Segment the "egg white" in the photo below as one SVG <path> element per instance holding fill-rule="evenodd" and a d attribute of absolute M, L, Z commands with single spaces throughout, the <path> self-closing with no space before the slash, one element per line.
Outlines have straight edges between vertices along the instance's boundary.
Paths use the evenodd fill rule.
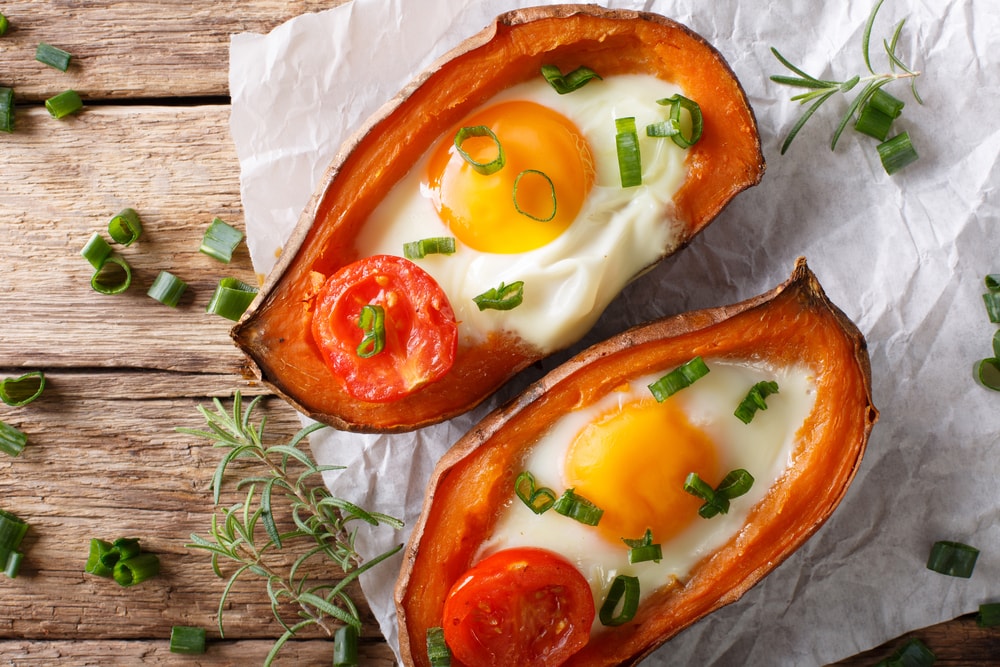
<path fill-rule="evenodd" d="M 701 429 L 716 444 L 721 470 L 747 469 L 756 480 L 748 493 L 732 500 L 729 512 L 706 520 L 698 517 L 676 537 L 662 544 L 662 561 L 629 564 L 626 544 L 611 544 L 594 529 L 551 510 L 538 516 L 512 494 L 489 538 L 481 547 L 476 561 L 504 548 L 534 545 L 561 554 L 576 566 L 589 583 L 599 609 L 615 576 L 622 574 L 639 577 L 641 599 L 673 580 L 685 581 L 698 562 L 722 546 L 743 528 L 751 510 L 792 464 L 798 432 L 815 405 L 815 381 L 809 369 L 802 367 L 775 368 L 764 364 L 705 359 L 711 372 L 666 400 L 678 402 L 691 424 Z M 648 385 L 661 377 L 663 373 L 634 379 L 625 390 L 612 392 L 591 405 L 562 416 L 531 449 L 523 463 L 523 469 L 531 472 L 540 486 L 549 486 L 557 496 L 563 491 L 563 464 L 569 444 L 584 426 L 609 411 L 649 395 Z M 754 383 L 764 380 L 776 380 L 780 392 L 767 397 L 767 410 L 758 411 L 750 424 L 742 422 L 732 413 Z M 669 456 L 669 434 L 664 434 L 664 452 L 650 452 L 651 457 Z"/>
<path fill-rule="evenodd" d="M 483 253 L 458 243 L 453 255 L 430 255 L 416 262 L 436 279 L 449 298 L 459 324 L 460 343 L 475 344 L 497 330 L 509 330 L 546 353 L 566 347 L 582 337 L 628 281 L 678 245 L 683 228 L 674 213 L 673 197 L 686 178 L 685 152 L 668 139 L 645 137 L 644 126 L 664 120 L 668 110 L 655 101 L 684 91 L 651 75 L 624 75 L 595 80 L 575 92 L 559 96 L 542 77 L 513 87 L 490 100 L 489 105 L 510 100 L 530 100 L 549 107 L 571 120 L 592 147 L 597 177 L 576 221 L 557 239 L 535 250 L 517 254 Z M 356 242 L 360 256 L 379 254 L 403 255 L 403 244 L 425 238 L 454 235 L 436 213 L 429 193 L 420 190 L 429 155 L 425 155 L 377 206 Z M 635 116 L 643 169 L 643 184 L 632 188 L 621 188 L 615 144 L 615 118 Z M 472 299 L 503 282 L 508 284 L 524 281 L 524 302 L 512 311 L 479 310 Z"/>

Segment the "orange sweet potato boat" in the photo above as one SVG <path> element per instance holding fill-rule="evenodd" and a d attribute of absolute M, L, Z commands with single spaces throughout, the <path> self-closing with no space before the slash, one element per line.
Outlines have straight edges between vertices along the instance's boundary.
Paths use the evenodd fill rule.
<path fill-rule="evenodd" d="M 556 64 L 565 71 L 584 64 L 607 76 L 624 73 L 650 73 L 681 86 L 700 105 L 704 118 L 703 138 L 690 149 L 686 162 L 689 175 L 674 200 L 685 226 L 681 246 L 714 219 L 735 195 L 760 181 L 765 170 L 755 118 L 742 89 L 727 63 L 711 45 L 682 25 L 658 15 L 583 5 L 565 5 L 517 10 L 499 16 L 493 25 L 464 42 L 416 79 L 348 141 L 333 162 L 284 249 L 280 261 L 262 286 L 261 294 L 231 333 L 263 382 L 309 416 L 344 430 L 388 432 L 409 430 L 443 420 L 471 409 L 518 372 L 544 355 L 509 332 L 493 335 L 485 343 L 460 345 L 454 365 L 446 377 L 392 403 L 365 402 L 349 396 L 328 369 L 310 333 L 311 313 L 319 283 L 339 268 L 359 258 L 354 243 L 361 227 L 384 195 L 448 128 L 505 88 L 537 76 L 542 64 Z"/>
<path fill-rule="evenodd" d="M 806 541 L 834 511 L 855 475 L 878 414 L 871 400 L 870 366 L 864 337 L 844 314 L 829 301 L 803 259 L 799 260 L 790 279 L 770 292 L 735 305 L 688 313 L 637 327 L 587 349 L 543 378 L 505 407 L 493 412 L 448 451 L 432 475 L 422 514 L 408 543 L 396 593 L 403 664 L 427 666 L 425 639 L 426 629 L 441 625 L 443 604 L 450 587 L 471 567 L 478 547 L 490 534 L 500 508 L 510 497 L 526 451 L 558 416 L 593 402 L 631 378 L 668 370 L 697 355 L 805 364 L 816 375 L 815 407 L 800 431 L 790 467 L 749 514 L 746 527 L 719 550 L 698 563 L 687 580 L 658 590 L 640 606 L 635 618 L 626 625 L 605 628 L 565 664 L 570 666 L 632 665 L 696 620 L 738 598 Z"/>

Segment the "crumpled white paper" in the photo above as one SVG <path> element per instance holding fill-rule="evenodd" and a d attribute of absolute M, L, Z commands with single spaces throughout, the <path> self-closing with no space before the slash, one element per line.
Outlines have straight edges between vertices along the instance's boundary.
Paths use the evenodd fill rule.
<path fill-rule="evenodd" d="M 758 119 L 768 167 L 763 183 L 739 196 L 689 247 L 628 287 L 574 351 L 637 323 L 680 311 L 731 303 L 765 291 L 788 277 L 796 257 L 804 254 L 830 296 L 869 338 L 876 406 L 882 411 L 857 478 L 834 516 L 806 545 L 737 602 L 695 624 L 647 659 L 643 664 L 818 665 L 850 656 L 908 631 L 974 611 L 980 602 L 1000 600 L 1000 419 L 996 410 L 1000 396 L 976 385 L 970 372 L 976 359 L 992 355 L 991 340 L 996 326 L 989 323 L 980 296 L 984 274 L 999 271 L 1000 169 L 1000 16 L 991 0 L 886 0 L 873 33 L 872 54 L 876 72 L 887 68 L 880 46 L 898 20 L 907 18 L 899 48 L 904 61 L 923 72 L 916 85 L 926 105 L 915 104 L 904 83 L 887 89 L 908 102 L 898 126 L 909 131 L 921 160 L 892 177 L 884 174 L 872 141 L 848 129 L 834 154 L 829 139 L 848 101 L 833 99 L 812 119 L 785 155 L 779 155 L 780 142 L 803 108 L 787 99 L 794 92 L 767 79 L 784 71 L 769 51 L 772 45 L 813 76 L 842 80 L 865 71 L 860 47 L 870 0 L 827 3 L 674 0 L 606 3 L 611 6 L 656 11 L 690 26 L 722 51 L 745 87 Z M 292 20 L 267 35 L 239 34 L 231 41 L 232 134 L 238 151 L 248 239 L 256 271 L 266 274 L 341 141 L 427 64 L 502 12 L 544 0 L 358 0 Z M 539 375 L 536 369 L 515 380 L 496 398 L 470 415 L 405 436 L 363 436 L 326 431 L 311 442 L 318 462 L 349 467 L 326 481 L 336 494 L 414 523 L 433 464 L 475 421 Z M 962 540 L 983 550 L 971 580 L 944 577 L 924 568 L 929 548 L 936 539 Z M 361 581 L 390 645 L 398 644 L 391 598 L 398 557 Z M 380 527 L 358 537 L 363 552 L 373 556 L 407 538 Z M 569 355 L 564 352 L 544 364 L 549 369 Z"/>

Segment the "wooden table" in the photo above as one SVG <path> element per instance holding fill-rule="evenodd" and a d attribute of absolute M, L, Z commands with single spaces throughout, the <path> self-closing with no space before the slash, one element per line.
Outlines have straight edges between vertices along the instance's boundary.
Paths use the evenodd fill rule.
<path fill-rule="evenodd" d="M 235 588 L 225 611 L 225 640 L 216 630 L 216 607 L 225 582 L 214 574 L 207 554 L 186 548 L 192 533 L 207 534 L 213 512 L 210 479 L 221 453 L 207 442 L 175 431 L 205 425 L 196 408 L 216 397 L 267 394 L 253 380 L 228 335 L 230 321 L 204 312 L 218 279 L 228 275 L 256 281 L 244 245 L 228 266 L 198 252 L 201 235 L 215 216 L 242 227 L 237 158 L 229 135 L 228 44 L 231 33 L 268 31 L 293 16 L 339 4 L 337 0 L 188 0 L 70 1 L 7 0 L 0 9 L 11 21 L 11 30 L 0 41 L 0 86 L 14 87 L 17 104 L 14 133 L 0 135 L 3 191 L 0 197 L 0 378 L 43 369 L 49 382 L 41 399 L 19 409 L 0 405 L 0 419 L 28 434 L 29 445 L 17 459 L 0 455 L 0 507 L 25 519 L 31 527 L 21 547 L 26 557 L 17 579 L 0 578 L 0 653 L 5 664 L 260 664 L 280 632 L 262 586 L 250 579 Z M 108 219 L 124 207 L 136 208 L 146 230 L 138 243 L 120 251 L 134 269 L 133 286 L 123 295 L 103 296 L 90 289 L 91 268 L 78 252 L 93 232 L 106 233 Z M 160 555 L 161 575 L 129 589 L 83 572 L 90 538 L 110 539 L 137 536 L 145 549 Z M 970 616 L 914 633 L 939 654 L 939 664 L 989 665 L 1000 652 L 1000 632 L 977 629 Z M 281 650 L 279 664 L 330 664 L 332 642 L 315 628 Z M 362 665 L 391 665 L 393 658 L 356 586 L 350 588 L 366 620 L 361 650 Z M 209 650 L 201 658 L 170 654 L 167 641 L 173 625 L 199 625 L 209 630 Z M 145 294 L 159 270 L 169 270 L 190 285 L 178 308 L 165 307 Z M 300 428 L 293 410 L 277 398 L 266 395 L 262 407 L 276 440 Z M 42 100 L 70 87 L 87 102 L 81 114 L 58 121 L 48 116 Z M 73 63 L 65 74 L 33 60 L 40 41 L 72 52 Z M 841 664 L 871 664 L 891 651 L 892 643 Z M 228 488 L 221 503 L 224 507 L 242 497 Z"/>

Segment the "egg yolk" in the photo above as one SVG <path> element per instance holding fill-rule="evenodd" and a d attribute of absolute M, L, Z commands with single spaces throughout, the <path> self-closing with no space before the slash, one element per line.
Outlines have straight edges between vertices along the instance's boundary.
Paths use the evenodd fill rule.
<path fill-rule="evenodd" d="M 463 121 L 462 127 L 487 126 L 497 138 L 496 142 L 488 136 L 472 136 L 461 141 L 461 149 L 478 163 L 489 163 L 498 156 L 498 142 L 506 159 L 501 169 L 489 174 L 479 173 L 459 152 L 454 141 L 457 131 L 449 134 L 435 147 L 428 164 L 425 184 L 440 217 L 462 243 L 481 252 L 500 253 L 518 253 L 541 247 L 558 237 L 576 218 L 594 180 L 593 158 L 589 145 L 572 122 L 557 112 L 534 102 L 512 101 L 497 104 L 477 112 Z"/>
<path fill-rule="evenodd" d="M 565 458 L 564 473 L 566 485 L 605 511 L 596 529 L 607 541 L 620 545 L 622 538 L 639 539 L 650 529 L 654 543 L 665 543 L 698 518 L 698 509 L 703 501 L 683 490 L 684 480 L 693 471 L 712 485 L 718 483 L 721 477 L 716 446 L 702 430 L 692 425 L 674 401 L 657 402 L 650 399 L 628 403 L 620 409 L 605 414 L 582 429 L 571 444 Z"/>

